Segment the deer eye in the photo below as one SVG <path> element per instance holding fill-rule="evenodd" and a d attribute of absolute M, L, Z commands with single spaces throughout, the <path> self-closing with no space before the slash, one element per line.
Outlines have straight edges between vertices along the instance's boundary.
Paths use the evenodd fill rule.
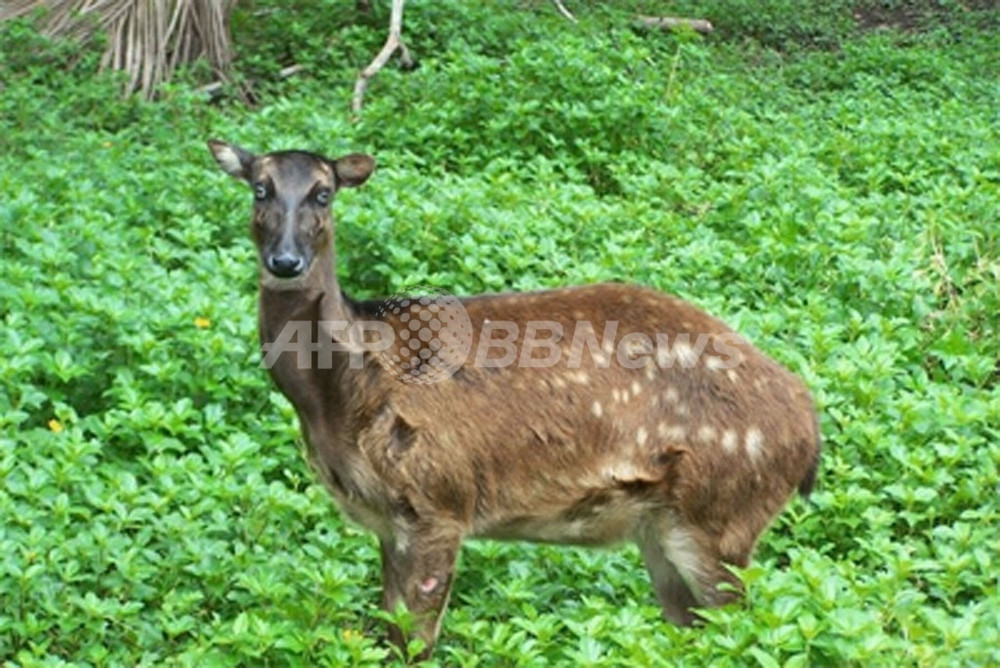
<path fill-rule="evenodd" d="M 268 191 L 266 186 L 263 182 L 259 182 L 254 185 L 254 195 L 256 200 L 261 201 L 267 199 Z"/>
<path fill-rule="evenodd" d="M 314 198 L 316 203 L 320 206 L 324 207 L 329 205 L 330 197 L 330 190 L 326 189 L 321 189 L 316 192 Z"/>

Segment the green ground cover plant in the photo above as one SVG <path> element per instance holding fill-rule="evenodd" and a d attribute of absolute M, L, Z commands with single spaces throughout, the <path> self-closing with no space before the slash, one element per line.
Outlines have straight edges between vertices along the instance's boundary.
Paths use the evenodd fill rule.
<path fill-rule="evenodd" d="M 545 2 L 474 3 L 449 0 L 410 6 L 405 31 L 420 67 L 409 73 L 387 67 L 371 84 L 363 117 L 352 123 L 346 108 L 353 76 L 383 40 L 384 6 L 373 18 L 356 15 L 351 2 L 250 3 L 235 14 L 236 78 L 254 84 L 256 106 L 199 95 L 197 67 L 163 89 L 157 100 L 118 99 L 119 81 L 92 75 L 100 53 L 44 40 L 25 21 L 0 25 L 0 664 L 6 666 L 236 666 L 377 665 L 392 654 L 378 639 L 378 549 L 373 537 L 343 522 L 301 457 L 293 412 L 257 364 L 255 259 L 247 228 L 248 195 L 215 168 L 204 141 L 217 136 L 261 151 L 294 146 L 333 154 L 362 149 L 377 156 L 380 169 L 364 188 L 337 196 L 341 283 L 356 297 L 374 297 L 421 284 L 460 294 L 615 280 L 642 282 L 679 295 L 715 313 L 805 378 L 816 395 L 826 446 L 818 487 L 810 503 L 796 499 L 763 539 L 753 566 L 741 573 L 749 592 L 745 604 L 708 612 L 702 628 L 676 629 L 663 622 L 635 549 L 608 551 L 486 542 L 467 545 L 435 661 L 441 665 L 986 666 L 1000 664 L 1000 92 L 999 11 L 975 2 L 877 3 L 802 3 L 678 2 L 671 12 L 706 15 L 720 27 L 715 36 L 649 33 L 630 26 L 640 3 L 576 3 L 580 24 L 569 24 Z M 306 68 L 292 80 L 273 75 L 293 60 Z"/>

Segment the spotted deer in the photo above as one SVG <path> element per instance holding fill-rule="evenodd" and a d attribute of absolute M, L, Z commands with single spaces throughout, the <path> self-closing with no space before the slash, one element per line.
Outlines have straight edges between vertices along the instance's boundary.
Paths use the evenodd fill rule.
<path fill-rule="evenodd" d="M 224 171 L 250 185 L 254 198 L 251 228 L 259 256 L 259 331 L 271 377 L 297 411 L 311 463 L 344 513 L 377 535 L 381 553 L 384 607 L 391 611 L 402 603 L 416 618 L 415 634 L 432 650 L 451 591 L 461 541 L 473 537 L 598 546 L 633 540 L 638 546 L 666 619 L 683 626 L 696 620 L 695 608 L 722 605 L 739 596 L 740 584 L 726 565 L 747 566 L 758 537 L 796 491 L 809 495 L 821 452 L 813 401 L 802 381 L 718 321 L 684 300 L 640 286 L 605 284 L 524 293 L 452 298 L 468 343 L 464 348 L 410 333 L 432 320 L 434 300 L 355 302 L 342 292 L 335 269 L 335 230 L 330 205 L 337 190 L 362 185 L 373 172 L 374 158 L 356 153 L 334 160 L 301 150 L 256 155 L 234 145 L 211 140 L 210 150 Z M 380 332 L 354 336 L 350 326 L 363 322 L 380 324 Z M 415 373 L 443 371 L 430 382 L 413 382 Z M 400 629 L 389 630 L 394 643 L 407 642 Z M 294 338 L 284 334 L 292 323 L 299 327 Z M 409 351 L 411 363 L 397 363 Z"/>

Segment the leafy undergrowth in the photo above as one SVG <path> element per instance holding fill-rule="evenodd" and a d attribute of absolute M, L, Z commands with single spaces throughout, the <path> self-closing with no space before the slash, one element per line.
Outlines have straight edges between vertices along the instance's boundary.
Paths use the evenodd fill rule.
<path fill-rule="evenodd" d="M 366 188 L 338 196 L 340 278 L 358 297 L 387 294 L 404 285 L 427 284 L 459 294 L 614 280 L 642 282 L 686 297 L 719 315 L 806 379 L 817 397 L 826 446 L 819 487 L 810 505 L 796 499 L 761 541 L 743 605 L 707 612 L 705 626 L 683 631 L 663 624 L 635 549 L 599 551 L 479 542 L 468 545 L 436 657 L 441 665 L 759 665 L 763 666 L 990 665 L 1000 664 L 1000 330 L 1000 87 L 991 11 L 932 30 L 858 32 L 856 19 L 816 8 L 791 21 L 778 12 L 767 25 L 737 0 L 697 5 L 727 18 L 713 39 L 634 32 L 625 13 L 581 3 L 578 27 L 561 20 L 548 3 L 419 3 L 409 9 L 407 28 L 421 67 L 409 74 L 387 69 L 373 82 L 363 120 L 349 123 L 345 108 L 352 74 L 382 40 L 377 21 L 331 11 L 290 13 L 283 34 L 265 2 L 235 18 L 243 71 L 253 77 L 293 55 L 310 67 L 297 80 L 263 82 L 259 107 L 211 106 L 182 80 L 152 103 L 115 100 L 116 82 L 88 76 L 97 56 L 46 43 L 23 24 L 6 24 L 0 37 L 0 319 L 0 660 L 6 665 L 377 665 L 389 652 L 379 641 L 377 548 L 370 536 L 343 523 L 299 455 L 293 412 L 256 364 L 255 257 L 245 228 L 250 196 L 215 168 L 203 141 L 217 136 L 263 150 L 296 146 L 331 153 L 368 149 L 381 166 Z"/>

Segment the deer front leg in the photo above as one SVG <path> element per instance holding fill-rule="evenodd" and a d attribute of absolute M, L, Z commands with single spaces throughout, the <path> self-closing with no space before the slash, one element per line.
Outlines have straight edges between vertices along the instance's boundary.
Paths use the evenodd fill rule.
<path fill-rule="evenodd" d="M 416 617 L 416 623 L 412 636 L 408 637 L 394 625 L 389 632 L 390 640 L 405 652 L 406 644 L 414 637 L 422 639 L 427 646 L 418 658 L 425 659 L 429 657 L 436 641 L 450 594 L 457 557 L 461 542 L 461 534 L 455 531 L 438 528 L 422 528 L 412 532 L 400 533 L 390 539 L 382 539 L 380 543 L 383 579 L 383 609 L 393 613 L 400 602 Z"/>

